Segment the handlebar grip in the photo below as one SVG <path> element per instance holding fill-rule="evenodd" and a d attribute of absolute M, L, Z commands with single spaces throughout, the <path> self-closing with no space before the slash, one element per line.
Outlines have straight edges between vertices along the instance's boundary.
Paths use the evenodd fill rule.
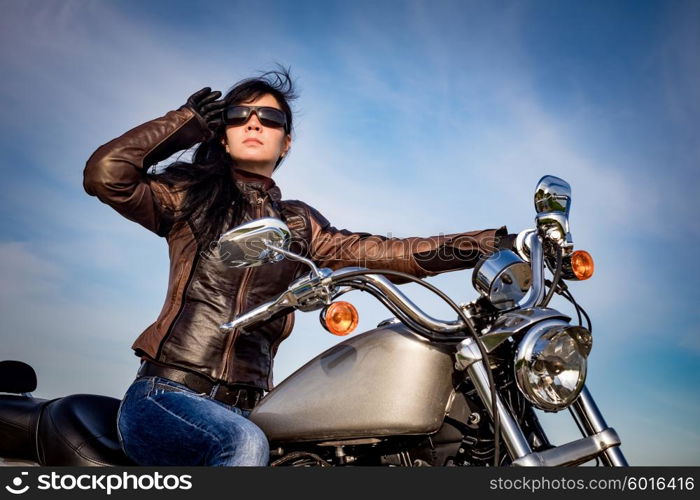
<path fill-rule="evenodd" d="M 275 305 L 276 300 L 262 304 L 243 314 L 231 321 L 220 326 L 220 330 L 223 332 L 227 332 L 236 328 L 241 329 L 251 325 L 268 319 L 280 310 L 282 308 Z"/>

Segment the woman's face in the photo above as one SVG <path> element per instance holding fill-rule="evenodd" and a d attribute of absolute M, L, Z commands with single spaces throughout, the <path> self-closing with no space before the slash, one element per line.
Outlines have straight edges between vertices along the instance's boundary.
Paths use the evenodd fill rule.
<path fill-rule="evenodd" d="M 242 125 L 230 125 L 226 127 L 224 142 L 227 151 L 235 162 L 237 168 L 265 175 L 269 177 L 274 169 L 276 163 L 279 158 L 287 153 L 291 145 L 291 138 L 282 127 L 271 127 L 262 125 L 256 113 L 252 113 L 247 122 Z M 249 106 L 265 106 L 281 109 L 280 105 L 275 97 L 268 93 L 250 101 L 239 104 Z"/>

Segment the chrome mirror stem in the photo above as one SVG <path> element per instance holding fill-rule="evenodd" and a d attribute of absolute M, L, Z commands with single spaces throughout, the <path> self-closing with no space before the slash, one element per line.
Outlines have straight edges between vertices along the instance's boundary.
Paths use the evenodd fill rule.
<path fill-rule="evenodd" d="M 317 278 L 322 279 L 323 277 L 314 262 L 306 258 L 294 253 L 266 242 L 266 247 L 272 250 L 285 256 L 290 259 L 302 262 L 309 266 L 314 274 Z"/>

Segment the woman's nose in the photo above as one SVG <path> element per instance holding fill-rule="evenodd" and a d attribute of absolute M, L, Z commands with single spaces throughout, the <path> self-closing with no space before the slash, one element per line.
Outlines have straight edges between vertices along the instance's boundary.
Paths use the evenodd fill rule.
<path fill-rule="evenodd" d="M 260 130 L 262 128 L 262 124 L 260 122 L 258 118 L 257 113 L 252 113 L 246 125 L 248 129 L 256 130 Z"/>

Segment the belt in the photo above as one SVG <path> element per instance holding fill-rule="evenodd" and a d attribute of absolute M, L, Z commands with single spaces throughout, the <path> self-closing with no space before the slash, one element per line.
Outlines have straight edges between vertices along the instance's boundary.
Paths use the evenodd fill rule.
<path fill-rule="evenodd" d="M 204 393 L 223 403 L 237 407 L 244 410 L 252 410 L 262 397 L 263 389 L 240 385 L 226 385 L 220 382 L 214 382 L 202 375 L 192 372 L 168 366 L 159 365 L 145 360 L 137 372 L 137 377 L 152 376 L 161 377 L 179 383 L 200 394 Z M 217 385 L 215 393 L 211 395 L 213 387 Z"/>

